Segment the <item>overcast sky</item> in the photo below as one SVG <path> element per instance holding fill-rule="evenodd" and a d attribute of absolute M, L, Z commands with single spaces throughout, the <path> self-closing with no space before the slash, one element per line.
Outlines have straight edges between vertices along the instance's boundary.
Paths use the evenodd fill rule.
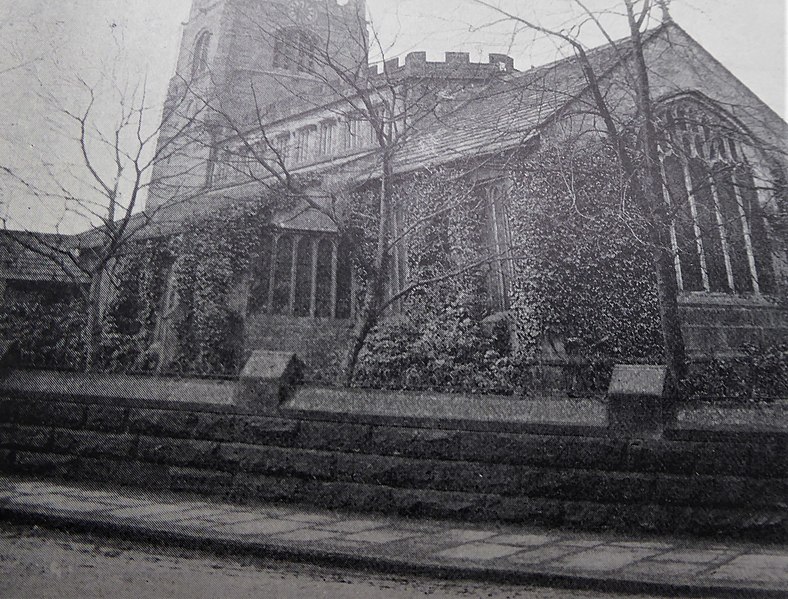
<path fill-rule="evenodd" d="M 75 107 L 85 100 L 74 85 L 76 74 L 93 83 L 111 65 L 120 64 L 118 78 L 131 84 L 145 77 L 152 104 L 161 102 L 176 62 L 182 23 L 187 19 L 191 0 L 0 0 L 0 167 L 9 166 L 26 175 L 40 175 L 42 162 L 60 178 L 78 158 L 70 131 L 52 116 L 54 102 Z M 673 19 L 779 114 L 786 117 L 786 0 L 673 0 Z M 468 0 L 368 0 L 369 16 L 382 37 L 389 56 L 425 49 L 430 59 L 441 59 L 443 51 L 468 51 L 477 61 L 491 52 L 512 53 L 520 70 L 558 58 L 556 44 L 529 34 L 514 35 L 511 23 L 492 24 L 496 15 Z M 28 194 L 0 179 L 0 215 L 9 216 L 9 227 L 52 231 L 59 225 L 65 233 L 87 225 L 73 214 L 63 219 L 62 205 L 56 202 L 31 200 Z M 522 15 L 554 23 L 569 18 L 569 0 L 498 0 L 502 5 L 527 11 Z M 589 5 L 610 5 L 612 0 L 588 0 Z M 625 32 L 614 28 L 614 34 L 621 37 Z M 602 42 L 591 37 L 589 45 Z"/>

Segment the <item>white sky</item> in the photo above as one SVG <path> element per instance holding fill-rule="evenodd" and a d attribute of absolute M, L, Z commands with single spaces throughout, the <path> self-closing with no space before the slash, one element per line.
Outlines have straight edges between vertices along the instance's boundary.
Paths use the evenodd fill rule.
<path fill-rule="evenodd" d="M 173 72 L 180 41 L 181 23 L 187 19 L 191 0 L 0 0 L 0 167 L 7 166 L 33 178 L 45 178 L 41 164 L 47 164 L 57 178 L 68 179 L 69 163 L 79 162 L 72 132 L 53 116 L 53 102 L 73 107 L 85 104 L 85 97 L 74 84 L 77 74 L 92 83 L 111 65 L 118 65 L 119 79 L 133 85 L 146 77 L 150 103 L 156 105 L 163 101 L 167 83 Z M 388 56 L 426 49 L 431 60 L 441 59 L 444 51 L 469 51 L 475 60 L 483 59 L 489 51 L 512 54 L 520 70 L 557 58 L 555 43 L 524 33 L 514 36 L 512 23 L 495 23 L 496 15 L 468 0 L 368 0 L 369 15 L 384 42 Z M 785 119 L 786 112 L 786 0 L 672 0 L 673 19 Z M 30 199 L 29 195 L 0 177 L 0 215 L 9 216 L 9 227 L 68 232 L 86 227 L 86 221 L 72 214 L 63 214 L 62 203 Z M 522 15 L 554 24 L 570 17 L 569 0 L 494 0 L 506 7 L 521 7 Z M 613 15 L 609 19 L 615 37 L 625 35 Z M 587 0 L 592 7 L 614 4 L 613 0 Z M 589 46 L 604 42 L 589 29 Z M 107 99 L 101 109 L 110 116 L 114 104 Z M 77 191 L 84 190 L 84 184 L 69 180 Z"/>

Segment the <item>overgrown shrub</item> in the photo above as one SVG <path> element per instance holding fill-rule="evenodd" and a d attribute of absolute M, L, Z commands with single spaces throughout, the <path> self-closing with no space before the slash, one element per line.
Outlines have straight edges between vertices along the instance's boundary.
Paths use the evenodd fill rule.
<path fill-rule="evenodd" d="M 514 362 L 515 358 L 495 332 L 486 331 L 471 307 L 457 303 L 442 306 L 437 310 L 430 308 L 422 295 L 408 301 L 402 316 L 384 321 L 370 335 L 360 356 L 355 381 L 360 386 L 395 389 L 457 391 L 488 393 L 510 393 L 518 384 L 517 378 L 519 371 Z"/>
<path fill-rule="evenodd" d="M 525 161 L 516 173 L 510 200 L 510 220 L 515 251 L 514 308 L 522 351 L 533 354 L 538 352 L 546 334 L 575 344 L 580 354 L 592 361 L 628 361 L 661 362 L 663 355 L 656 287 L 646 230 L 637 208 L 630 199 L 614 158 L 603 148 L 592 146 L 576 148 L 547 148 Z"/>
<path fill-rule="evenodd" d="M 0 315 L 0 337 L 17 340 L 16 358 L 22 365 L 35 368 L 78 370 L 84 366 L 84 349 L 81 336 L 86 322 L 84 306 L 78 299 L 65 302 L 45 302 L 41 301 L 19 302 L 6 305 Z"/>
<path fill-rule="evenodd" d="M 777 400 L 788 400 L 788 345 L 761 347 L 747 347 L 741 356 L 726 358 L 698 359 L 690 365 L 689 374 L 685 383 L 685 396 L 691 400 L 702 400 L 752 402 L 769 402 Z"/>

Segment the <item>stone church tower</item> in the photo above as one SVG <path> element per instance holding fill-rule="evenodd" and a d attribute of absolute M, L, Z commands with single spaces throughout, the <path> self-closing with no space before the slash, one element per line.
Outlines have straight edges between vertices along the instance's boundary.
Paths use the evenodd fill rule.
<path fill-rule="evenodd" d="M 337 79 L 336 68 L 355 73 L 367 70 L 367 50 L 366 9 L 364 0 L 193 0 L 189 21 L 185 24 L 176 73 L 170 84 L 165 112 L 173 114 L 162 128 L 159 143 L 160 155 L 155 166 L 147 211 L 154 211 L 169 201 L 198 193 L 210 179 L 211 152 L 216 138 L 226 131 L 256 123 L 259 115 L 263 121 L 275 119 L 289 103 L 321 93 L 321 82 Z M 183 129 L 191 120 L 190 133 L 184 136 Z M 325 65 L 329 58 L 334 68 Z"/>

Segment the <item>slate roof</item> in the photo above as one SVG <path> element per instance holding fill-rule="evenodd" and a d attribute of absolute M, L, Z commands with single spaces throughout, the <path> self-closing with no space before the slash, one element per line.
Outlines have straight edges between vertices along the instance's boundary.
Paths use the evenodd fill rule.
<path fill-rule="evenodd" d="M 63 255 L 60 250 L 68 251 L 70 243 L 70 236 L 2 230 L 0 234 L 0 278 L 8 280 L 29 281 L 48 281 L 72 283 L 76 280 L 85 282 L 87 280 L 84 274 L 68 257 Z"/>
<path fill-rule="evenodd" d="M 534 135 L 538 129 L 563 109 L 581 97 L 588 86 L 578 57 L 573 56 L 520 73 L 513 74 L 493 84 L 467 101 L 447 117 L 415 134 L 398 154 L 396 170 L 402 172 L 425 166 L 450 162 L 480 154 L 491 154 L 520 145 Z M 588 51 L 587 55 L 595 72 L 600 78 L 613 69 L 628 52 L 629 44 L 624 40 Z M 661 31 L 660 27 L 650 31 L 649 39 Z"/>

